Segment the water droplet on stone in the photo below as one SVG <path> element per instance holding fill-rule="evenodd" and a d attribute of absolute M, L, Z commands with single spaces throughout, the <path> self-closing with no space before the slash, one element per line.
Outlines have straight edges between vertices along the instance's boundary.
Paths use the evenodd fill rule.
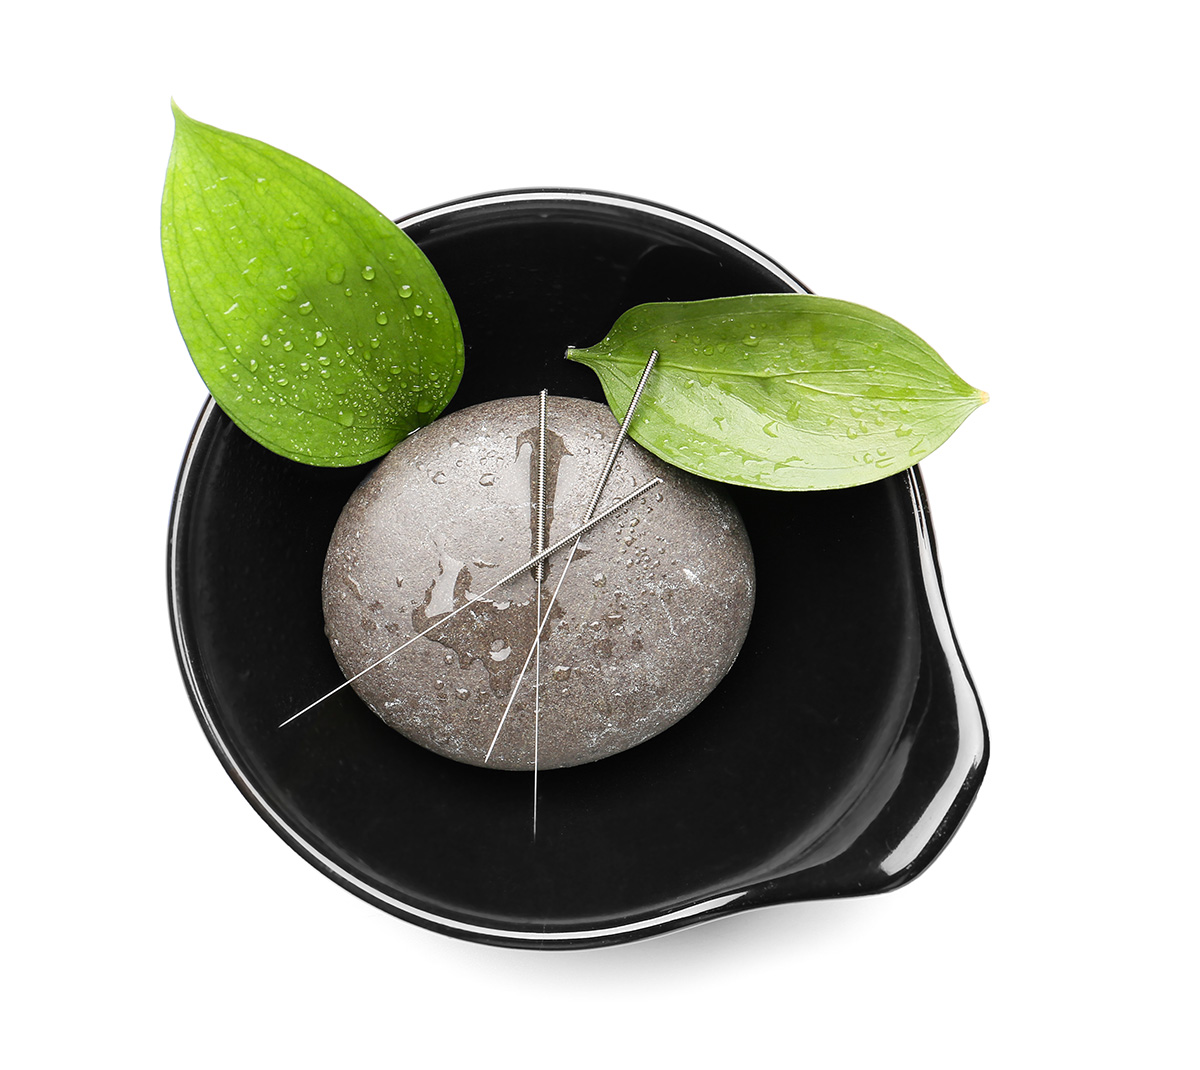
<path fill-rule="evenodd" d="M 444 471 L 439 471 L 432 477 L 432 481 L 436 484 L 443 484 L 447 482 L 447 477 Z"/>
<path fill-rule="evenodd" d="M 495 479 L 494 473 L 484 473 L 479 480 L 479 484 L 482 486 L 490 486 L 494 485 Z"/>

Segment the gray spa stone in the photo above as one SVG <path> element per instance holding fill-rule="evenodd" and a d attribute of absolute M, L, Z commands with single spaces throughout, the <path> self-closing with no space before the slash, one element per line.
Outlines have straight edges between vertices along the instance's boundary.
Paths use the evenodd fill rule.
<path fill-rule="evenodd" d="M 541 643 L 537 765 L 546 769 L 582 764 L 623 751 L 663 731 L 698 705 L 725 675 L 742 647 L 753 607 L 755 580 L 750 544 L 738 513 L 720 490 L 673 468 L 627 439 L 597 509 L 598 513 L 655 475 L 666 481 L 587 533 L 562 586 Z M 333 533 L 322 578 L 326 631 L 340 666 L 348 678 L 492 584 L 534 554 L 538 398 L 524 397 L 489 402 L 443 417 L 399 443 L 352 495 Z M 414 742 L 456 760 L 482 766 L 536 632 L 537 583 L 527 571 L 352 684 L 375 714 Z M 577 399 L 549 398 L 546 454 L 547 546 L 581 523 L 618 426 L 607 406 Z M 534 764 L 534 666 L 532 662 L 486 766 L 528 771 Z M 549 558 L 542 599 L 549 603 L 570 548 Z"/>

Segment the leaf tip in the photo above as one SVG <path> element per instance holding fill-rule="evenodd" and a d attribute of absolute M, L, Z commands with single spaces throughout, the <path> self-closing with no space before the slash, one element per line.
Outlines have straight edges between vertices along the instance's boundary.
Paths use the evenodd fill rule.
<path fill-rule="evenodd" d="M 990 395 L 986 391 L 977 389 L 976 393 L 978 397 L 980 405 L 986 404 L 990 399 Z"/>
<path fill-rule="evenodd" d="M 175 124 L 175 134 L 176 138 L 192 136 L 207 125 L 197 120 L 181 109 L 173 97 L 169 100 Z"/>

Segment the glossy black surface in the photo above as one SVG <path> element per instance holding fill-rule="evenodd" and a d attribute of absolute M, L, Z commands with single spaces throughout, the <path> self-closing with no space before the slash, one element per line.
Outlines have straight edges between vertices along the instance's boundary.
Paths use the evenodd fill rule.
<path fill-rule="evenodd" d="M 537 839 L 530 836 L 531 777 L 456 764 L 425 751 L 386 727 L 347 689 L 284 729 L 277 724 L 342 680 L 322 631 L 319 576 L 328 539 L 343 503 L 367 470 L 316 469 L 281 459 L 245 438 L 210 402 L 199 422 L 180 476 L 169 551 L 169 588 L 179 658 L 202 725 L 235 782 L 274 828 L 316 866 L 366 899 L 419 924 L 482 941 L 544 948 L 613 943 L 766 903 L 878 892 L 910 880 L 934 858 L 965 814 L 985 768 L 987 745 L 982 715 L 945 615 L 919 477 L 912 471 L 857 490 L 796 494 L 735 490 L 756 554 L 760 595 L 747 641 L 732 671 L 705 703 L 673 728 L 629 752 L 586 767 L 543 773 Z M 467 346 L 467 369 L 452 408 L 540 390 L 603 400 L 593 373 L 562 358 L 564 347 L 597 342 L 619 313 L 639 302 L 802 288 L 785 272 L 734 239 L 669 210 L 606 195 L 507 194 L 432 210 L 404 224 L 439 270 L 459 313 Z"/>

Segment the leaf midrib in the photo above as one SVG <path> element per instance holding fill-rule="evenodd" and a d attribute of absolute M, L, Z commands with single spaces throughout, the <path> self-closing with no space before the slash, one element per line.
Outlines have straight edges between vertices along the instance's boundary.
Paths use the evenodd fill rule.
<path fill-rule="evenodd" d="M 848 398 L 862 398 L 866 400 L 921 401 L 936 402 L 955 398 L 969 402 L 971 397 L 955 392 L 947 394 L 910 396 L 872 395 L 868 398 L 861 394 L 852 392 L 846 393 L 825 389 L 807 382 L 787 378 L 801 373 L 795 369 L 774 373 L 757 373 L 746 371 L 716 371 L 680 363 L 673 360 L 669 362 L 672 369 L 710 377 L 714 379 L 729 378 L 738 378 L 750 380 L 766 380 L 783 379 L 792 385 L 831 397 Z M 619 364 L 633 368 L 639 375 L 644 363 L 613 356 L 605 356 L 595 363 L 614 365 Z M 853 369 L 839 369 L 837 374 Z M 591 366 L 591 361 L 579 361 Z"/>

